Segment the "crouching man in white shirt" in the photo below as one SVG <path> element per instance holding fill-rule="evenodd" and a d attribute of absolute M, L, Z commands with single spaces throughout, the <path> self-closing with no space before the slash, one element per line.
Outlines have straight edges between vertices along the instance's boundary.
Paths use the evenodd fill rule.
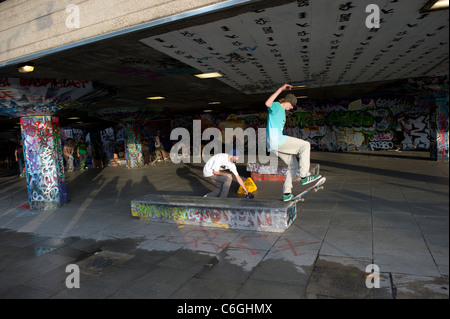
<path fill-rule="evenodd" d="M 204 177 L 209 178 L 214 184 L 217 188 L 213 191 L 203 196 L 206 197 L 214 197 L 227 198 L 231 184 L 232 180 L 232 174 L 223 171 L 228 170 L 232 172 L 235 176 L 237 181 L 242 187 L 248 197 L 249 193 L 246 188 L 242 180 L 237 171 L 236 165 L 235 164 L 238 159 L 240 155 L 238 150 L 234 149 L 230 154 L 223 153 L 217 154 L 210 158 L 207 162 L 204 167 L 203 172 Z"/>

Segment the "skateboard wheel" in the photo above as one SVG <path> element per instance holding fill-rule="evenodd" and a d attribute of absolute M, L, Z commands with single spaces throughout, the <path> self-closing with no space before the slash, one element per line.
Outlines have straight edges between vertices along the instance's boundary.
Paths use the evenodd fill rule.
<path fill-rule="evenodd" d="M 303 198 L 301 198 L 300 201 L 304 202 L 306 200 Z"/>

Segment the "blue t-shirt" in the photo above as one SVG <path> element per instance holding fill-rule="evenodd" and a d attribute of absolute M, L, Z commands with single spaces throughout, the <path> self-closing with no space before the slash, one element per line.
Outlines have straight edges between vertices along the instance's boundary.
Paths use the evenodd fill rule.
<path fill-rule="evenodd" d="M 267 150 L 270 151 L 278 149 L 282 145 L 284 144 L 288 137 L 288 136 L 283 135 L 283 131 L 286 120 L 286 114 L 284 109 L 279 102 L 274 102 L 271 107 L 268 107 L 268 119 L 267 123 L 266 132 Z"/>

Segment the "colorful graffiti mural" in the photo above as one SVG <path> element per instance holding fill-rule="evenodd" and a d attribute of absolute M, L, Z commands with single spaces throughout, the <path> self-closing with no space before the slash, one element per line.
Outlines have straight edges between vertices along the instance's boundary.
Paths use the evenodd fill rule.
<path fill-rule="evenodd" d="M 430 158 L 441 160 L 448 160 L 448 95 L 439 94 L 419 96 L 365 98 L 353 100 L 345 100 L 330 102 L 307 102 L 301 103 L 301 107 L 294 112 L 288 113 L 285 129 L 285 134 L 304 139 L 310 142 L 313 150 L 326 151 L 373 151 L 392 150 L 398 147 L 403 150 L 428 150 L 433 154 L 440 154 Z M 109 128 L 101 132 L 101 138 L 107 158 L 112 158 L 114 154 L 124 152 L 129 167 L 139 167 L 142 160 L 142 149 L 141 142 L 144 137 L 151 140 L 156 131 L 160 130 L 168 136 L 171 128 L 183 127 L 192 132 L 194 119 L 201 119 L 201 130 L 209 128 L 218 128 L 223 134 L 226 128 L 256 129 L 265 127 L 267 122 L 267 111 L 263 110 L 250 110 L 246 112 L 232 114 L 228 113 L 206 113 L 198 115 L 180 117 L 172 120 L 150 120 L 138 119 L 139 122 L 126 121 L 113 128 Z M 396 127 L 400 120 L 403 124 L 402 129 L 402 136 L 399 141 L 396 135 Z M 437 110 L 433 118 L 430 113 L 430 108 L 433 104 Z M 433 127 L 436 127 L 436 138 L 432 137 Z M 240 144 L 236 137 L 233 143 Z M 166 143 L 166 149 L 170 149 L 170 144 Z M 245 137 L 244 145 L 249 140 Z M 210 141 L 204 141 L 205 145 Z"/>
<path fill-rule="evenodd" d="M 142 149 L 141 136 L 140 128 L 139 124 L 125 124 L 124 127 L 125 151 L 126 159 L 128 168 L 132 168 L 141 167 L 144 165 Z"/>
<path fill-rule="evenodd" d="M 52 115 L 59 111 L 66 109 L 77 109 L 90 103 L 99 98 L 104 98 L 113 95 L 113 93 L 104 88 L 96 88 L 92 81 L 74 80 L 42 79 L 12 78 L 0 78 L 0 116 L 16 117 L 46 115 Z"/>
<path fill-rule="evenodd" d="M 111 126 L 111 128 L 107 128 L 101 131 L 100 130 L 100 135 L 103 147 L 103 150 L 105 154 L 107 159 L 109 159 L 114 157 L 115 149 L 115 145 L 114 130 Z"/>
<path fill-rule="evenodd" d="M 59 207 L 63 203 L 67 202 L 66 187 L 64 181 L 64 168 L 62 156 L 59 122 L 58 118 L 53 118 L 48 116 L 21 117 L 21 128 L 24 152 L 27 183 L 30 208 L 35 209 L 51 209 Z"/>
<path fill-rule="evenodd" d="M 404 139 L 398 142 L 404 150 L 414 148 L 429 149 L 429 140 L 427 128 L 427 110 L 416 106 L 411 102 L 400 99 L 385 99 L 367 100 L 343 101 L 336 104 L 326 104 L 312 103 L 302 106 L 301 112 L 296 112 L 287 122 L 287 127 L 288 134 L 310 141 L 314 149 L 330 151 L 379 150 L 386 150 L 394 148 L 396 141 L 394 141 L 394 131 L 399 118 L 404 121 Z"/>
<path fill-rule="evenodd" d="M 154 221 L 178 223 L 216 227 L 253 230 L 261 230 L 273 232 L 281 232 L 289 227 L 296 217 L 296 206 L 292 205 L 284 208 L 275 208 L 243 207 L 225 207 L 221 208 L 204 206 L 204 204 L 197 205 L 193 202 L 176 206 L 170 203 L 165 204 L 159 203 L 155 205 L 152 201 L 152 195 L 148 195 L 148 198 L 138 199 L 131 202 L 131 211 L 133 216 Z M 185 201 L 188 202 L 190 198 L 186 197 Z"/>
<path fill-rule="evenodd" d="M 303 102 L 295 112 L 287 114 L 285 129 L 285 134 L 303 139 L 310 142 L 313 150 L 328 151 L 366 151 L 391 150 L 399 147 L 403 150 L 430 150 L 430 123 L 429 104 L 438 101 L 445 106 L 439 108 L 439 114 L 436 119 L 440 126 L 439 140 L 443 142 L 439 149 L 448 149 L 448 94 L 441 99 L 433 97 L 431 100 L 413 96 L 397 97 L 385 97 L 327 102 Z M 267 111 L 250 111 L 245 114 L 209 114 L 201 116 L 203 128 L 205 122 L 210 127 L 216 127 L 222 131 L 227 127 L 258 128 L 266 126 L 267 118 Z M 395 132 L 399 120 L 403 123 L 402 131 L 403 136 L 398 142 Z M 185 127 L 189 129 L 189 124 L 185 120 L 174 120 L 172 127 Z"/>
<path fill-rule="evenodd" d="M 449 100 L 448 96 L 437 97 L 436 100 L 437 107 L 436 114 L 437 142 L 437 154 L 436 159 L 439 161 L 449 161 Z"/>

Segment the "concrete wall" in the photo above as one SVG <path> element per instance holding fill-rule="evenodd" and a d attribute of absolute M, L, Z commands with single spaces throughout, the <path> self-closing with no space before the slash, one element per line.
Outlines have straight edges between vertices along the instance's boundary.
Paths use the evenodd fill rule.
<path fill-rule="evenodd" d="M 0 4 L 0 63 L 9 61 L 79 41 L 149 22 L 155 20 L 175 15 L 215 4 L 228 2 L 221 0 L 31 0 L 8 0 Z M 79 28 L 77 26 L 79 16 Z"/>

